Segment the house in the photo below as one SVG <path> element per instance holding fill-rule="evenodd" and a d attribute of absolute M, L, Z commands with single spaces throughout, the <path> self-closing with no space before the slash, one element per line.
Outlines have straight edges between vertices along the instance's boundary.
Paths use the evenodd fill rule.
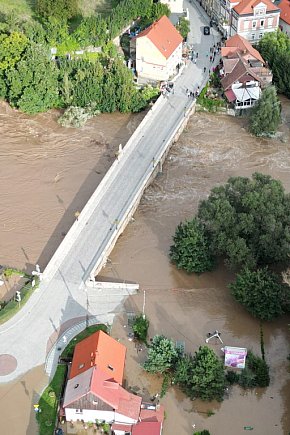
<path fill-rule="evenodd" d="M 136 66 L 136 72 L 138 77 L 145 79 L 159 81 L 167 80 L 174 75 L 175 75 L 182 59 L 182 46 L 183 38 L 176 29 L 167 17 L 163 16 L 146 29 L 139 33 L 131 42 L 131 53 L 135 48 Z"/>
<path fill-rule="evenodd" d="M 100 330 L 78 343 L 75 347 L 74 355 L 70 372 L 70 379 L 84 372 L 90 368 L 95 366 L 107 373 L 113 380 L 121 385 L 123 380 L 123 376 L 125 363 L 126 347 L 107 334 Z"/>
<path fill-rule="evenodd" d="M 253 72 L 258 79 L 261 89 L 263 89 L 272 83 L 272 74 L 261 55 L 251 44 L 251 43 L 244 38 L 239 35 L 234 35 L 233 37 L 229 38 L 226 42 L 224 47 L 222 47 L 221 52 L 223 66 L 222 75 L 226 76 L 231 73 L 235 74 L 234 70 L 239 61 L 240 58 L 244 60 L 249 70 Z"/>
<path fill-rule="evenodd" d="M 229 102 L 233 104 L 236 109 L 242 109 L 251 108 L 256 102 L 260 98 L 261 92 L 264 88 L 272 83 L 272 75 L 260 53 L 245 39 L 239 35 L 235 35 L 227 40 L 225 46 L 221 48 L 222 66 L 220 73 L 222 77 L 221 82 L 225 95 Z"/>
<path fill-rule="evenodd" d="M 122 387 L 126 351 L 126 347 L 102 331 L 98 331 L 76 345 L 62 405 L 62 411 L 67 421 L 73 421 L 82 420 L 86 422 L 99 420 L 109 423 L 115 435 L 140 435 L 144 434 L 161 435 L 164 413 L 163 406 L 143 402 L 141 397 L 131 393 Z"/>
<path fill-rule="evenodd" d="M 232 36 L 238 34 L 250 41 L 255 42 L 259 41 L 264 33 L 274 31 L 278 28 L 279 22 L 280 9 L 270 0 L 202 0 L 202 4 L 209 16 L 215 20 L 221 33 L 226 37 Z"/>
<path fill-rule="evenodd" d="M 183 13 L 183 0 L 160 0 L 161 3 L 166 4 L 169 8 L 172 14 L 173 13 Z"/>
<path fill-rule="evenodd" d="M 281 0 L 281 1 L 278 6 L 280 10 L 280 19 L 279 26 L 282 31 L 290 36 L 290 0 Z"/>
<path fill-rule="evenodd" d="M 264 34 L 268 32 L 276 31 L 279 25 L 280 9 L 269 0 L 242 0 L 233 7 L 231 12 L 230 33 L 230 37 L 237 33 L 249 41 L 256 42 L 263 37 Z"/>

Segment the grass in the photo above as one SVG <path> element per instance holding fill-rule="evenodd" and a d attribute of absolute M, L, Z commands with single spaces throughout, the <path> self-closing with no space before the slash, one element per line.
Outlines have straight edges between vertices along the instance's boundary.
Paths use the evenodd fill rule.
<path fill-rule="evenodd" d="M 107 332 L 107 326 L 103 324 L 98 324 L 96 325 L 90 326 L 76 336 L 66 347 L 62 353 L 61 356 L 65 358 L 74 356 L 73 355 L 74 349 L 77 343 L 78 343 L 92 334 L 97 331 L 100 330 Z"/>
<path fill-rule="evenodd" d="M 0 13 L 8 14 L 13 11 L 19 17 L 26 19 L 32 17 L 34 11 L 36 0 L 0 0 Z M 96 12 L 105 15 L 109 14 L 112 8 L 112 0 L 79 0 L 79 5 L 82 16 L 89 16 L 95 14 Z"/>
<path fill-rule="evenodd" d="M 67 365 L 58 365 L 57 369 L 54 376 L 52 380 L 45 390 L 40 398 L 39 403 L 39 407 L 41 411 L 37 413 L 36 417 L 39 425 L 39 435 L 53 435 L 54 433 L 56 419 L 59 399 L 61 394 L 66 375 Z"/>
<path fill-rule="evenodd" d="M 28 300 L 34 291 L 38 286 L 39 282 L 37 277 L 35 277 L 35 281 L 36 281 L 35 285 L 33 288 L 30 281 L 22 287 L 21 292 L 21 297 L 22 299 L 20 303 L 14 300 L 9 301 L 0 311 L 0 325 L 6 322 L 18 312 Z"/>

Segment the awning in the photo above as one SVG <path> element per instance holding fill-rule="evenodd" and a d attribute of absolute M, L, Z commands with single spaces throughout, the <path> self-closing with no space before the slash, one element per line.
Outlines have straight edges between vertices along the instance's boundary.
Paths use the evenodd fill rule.
<path fill-rule="evenodd" d="M 230 103 L 236 100 L 236 97 L 233 91 L 234 90 L 228 89 L 230 90 L 225 91 L 225 95 L 227 99 Z"/>

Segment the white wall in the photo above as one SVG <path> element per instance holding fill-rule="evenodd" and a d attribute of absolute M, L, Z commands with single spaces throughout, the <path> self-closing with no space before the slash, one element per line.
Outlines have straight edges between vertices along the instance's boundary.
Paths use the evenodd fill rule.
<path fill-rule="evenodd" d="M 65 412 L 66 420 L 68 421 L 73 420 L 71 421 L 83 420 L 86 422 L 93 421 L 93 423 L 96 419 L 101 421 L 105 421 L 109 423 L 114 422 L 128 424 L 134 424 L 138 421 L 133 419 L 113 411 L 89 410 L 82 410 L 82 413 L 76 412 L 76 409 L 70 408 L 65 408 Z"/>
<path fill-rule="evenodd" d="M 182 13 L 183 11 L 183 0 L 160 0 L 161 3 L 166 4 L 167 4 L 170 9 L 172 13 Z"/>

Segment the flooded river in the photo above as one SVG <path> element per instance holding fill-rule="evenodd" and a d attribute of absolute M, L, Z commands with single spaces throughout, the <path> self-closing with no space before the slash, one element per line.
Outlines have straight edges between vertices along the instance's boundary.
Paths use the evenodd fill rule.
<path fill-rule="evenodd" d="M 197 114 L 192 117 L 186 129 L 171 151 L 164 167 L 164 171 L 146 191 L 135 217 L 119 240 L 103 273 L 107 276 L 138 281 L 146 296 L 145 310 L 150 320 L 150 337 L 159 332 L 185 343 L 187 352 L 194 352 L 204 341 L 207 333 L 216 329 L 221 330 L 223 341 L 228 345 L 247 347 L 259 353 L 259 323 L 246 313 L 229 295 L 227 284 L 234 277 L 222 264 L 216 271 L 198 276 L 185 274 L 175 269 L 168 261 L 168 251 L 176 225 L 196 212 L 200 200 L 206 197 L 212 187 L 227 180 L 228 176 L 249 175 L 256 171 L 269 174 L 283 181 L 286 189 L 290 192 L 290 142 L 289 138 L 290 116 L 289 102 L 285 101 L 284 124 L 281 130 L 281 138 L 276 140 L 257 139 L 250 136 L 245 129 L 244 120 L 207 114 Z M 0 108 L 0 164 L 0 200 L 0 263 L 29 268 L 37 261 L 45 265 L 73 221 L 75 211 L 81 209 L 109 166 L 119 143 L 124 143 L 143 116 L 103 115 L 90 121 L 82 130 L 66 130 L 56 124 L 56 111 L 30 118 L 13 112 L 4 104 Z M 264 325 L 266 357 L 271 368 L 271 386 L 265 390 L 255 390 L 247 392 L 234 387 L 222 404 L 187 400 L 178 390 L 170 389 L 163 400 L 166 410 L 164 435 L 179 435 L 192 434 L 194 424 L 197 430 L 205 428 L 215 435 L 244 434 L 244 426 L 251 426 L 256 435 L 288 434 L 290 428 L 288 412 L 290 388 L 287 356 L 289 352 L 289 318 L 284 317 L 278 321 Z M 16 383 L 0 387 L 1 416 L 0 433 L 4 435 L 34 435 L 36 431 L 32 406 L 46 380 L 41 368 L 34 370 Z M 128 382 L 138 384 L 142 381 L 152 395 L 159 386 L 158 380 L 146 375 L 141 378 L 138 358 L 131 358 L 128 364 Z M 129 297 L 126 302 L 126 310 L 142 310 L 143 291 L 138 295 Z M 113 327 L 113 334 L 126 342 L 121 315 Z M 220 354 L 220 343 L 210 342 L 210 346 Z M 206 417 L 209 409 L 214 415 Z"/>

